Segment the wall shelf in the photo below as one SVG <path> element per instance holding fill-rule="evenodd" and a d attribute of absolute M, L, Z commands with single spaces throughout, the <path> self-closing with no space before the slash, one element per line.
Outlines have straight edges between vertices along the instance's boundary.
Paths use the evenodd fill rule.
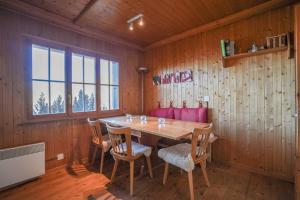
<path fill-rule="evenodd" d="M 224 68 L 231 67 L 226 65 L 229 61 L 246 57 L 256 56 L 265 54 L 278 52 L 283 51 L 290 50 L 288 46 L 283 46 L 285 47 L 279 47 L 267 49 L 256 51 L 258 52 L 250 52 L 238 54 L 232 56 L 222 57 L 223 62 L 223 66 Z"/>

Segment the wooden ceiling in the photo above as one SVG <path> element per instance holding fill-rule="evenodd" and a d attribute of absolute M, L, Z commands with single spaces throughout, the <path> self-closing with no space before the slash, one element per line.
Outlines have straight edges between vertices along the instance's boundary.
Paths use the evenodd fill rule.
<path fill-rule="evenodd" d="M 295 1 L 293 0 L 11 0 L 34 7 L 68 20 L 74 24 L 88 29 L 98 31 L 108 35 L 116 37 L 132 43 L 141 47 L 145 47 L 169 37 L 175 35 L 182 33 L 186 31 L 215 21 L 238 12 L 269 2 L 281 3 L 285 1 Z M 136 24 L 133 32 L 128 29 L 127 20 L 140 13 L 144 13 L 145 27 L 138 27 Z"/>

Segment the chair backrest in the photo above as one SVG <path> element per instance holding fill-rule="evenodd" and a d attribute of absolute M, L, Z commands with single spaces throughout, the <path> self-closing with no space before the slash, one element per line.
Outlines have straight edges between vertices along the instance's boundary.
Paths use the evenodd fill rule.
<path fill-rule="evenodd" d="M 101 128 L 99 120 L 92 120 L 89 118 L 87 118 L 87 122 L 88 122 L 92 137 L 93 142 L 96 142 L 100 144 L 101 146 L 103 141 L 103 140 Z"/>
<path fill-rule="evenodd" d="M 127 127 L 117 127 L 111 124 L 108 124 L 107 122 L 106 126 L 108 131 L 109 137 L 111 141 L 112 145 L 112 154 L 118 158 L 121 159 L 130 159 L 132 156 L 131 134 L 131 129 Z M 124 142 L 125 139 L 125 144 Z"/>
<path fill-rule="evenodd" d="M 211 122 L 210 125 L 206 127 L 199 129 L 194 129 L 194 131 L 192 137 L 192 147 L 191 154 L 193 159 L 196 164 L 199 160 L 203 159 L 204 156 L 206 156 L 206 150 L 208 146 L 210 134 L 212 133 L 213 129 L 213 125 Z"/>

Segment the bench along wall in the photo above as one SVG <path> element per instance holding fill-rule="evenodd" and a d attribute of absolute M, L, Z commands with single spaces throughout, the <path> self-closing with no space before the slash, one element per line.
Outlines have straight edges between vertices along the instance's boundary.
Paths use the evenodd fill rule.
<path fill-rule="evenodd" d="M 3 148 L 44 141 L 46 142 L 46 167 L 50 168 L 73 161 L 86 160 L 89 153 L 89 131 L 85 119 L 77 119 L 61 120 L 53 122 L 42 122 L 31 124 L 23 123 L 27 121 L 25 112 L 26 106 L 25 71 L 24 34 L 35 36 L 64 44 L 73 46 L 103 54 L 119 58 L 121 63 L 120 68 L 120 87 L 127 88 L 119 95 L 122 102 L 121 111 L 125 112 L 134 113 L 140 112 L 140 81 L 139 75 L 136 69 L 139 65 L 141 53 L 137 50 L 117 45 L 112 44 L 108 42 L 89 38 L 79 34 L 61 29 L 57 27 L 0 9 L 0 25 L 1 29 L 0 34 L 0 148 Z M 56 157 L 58 153 L 64 153 L 65 157 L 64 161 L 57 161 Z M 130 73 L 130 78 L 127 77 Z"/>
<path fill-rule="evenodd" d="M 210 96 L 209 107 L 209 118 L 214 124 L 215 132 L 220 138 L 213 144 L 213 159 L 261 173 L 289 180 L 293 180 L 295 160 L 295 119 L 291 117 L 295 110 L 295 59 L 288 59 L 287 51 L 237 59 L 231 68 L 223 68 L 220 45 L 220 39 L 226 39 L 235 40 L 237 49 L 246 52 L 253 42 L 260 45 L 265 43 L 265 37 L 293 31 L 293 7 L 288 6 L 240 21 L 236 23 L 222 27 L 162 46 L 147 50 L 145 54 L 145 65 L 150 67 L 150 72 L 146 75 L 145 92 L 145 110 L 148 112 L 157 106 L 157 101 L 161 102 L 162 107 L 167 107 L 172 99 L 174 107 L 181 107 L 184 99 L 187 103 L 187 107 L 198 107 L 198 100 L 206 96 Z M 152 82 L 152 76 L 179 71 L 189 70 L 193 70 L 194 82 L 166 84 L 154 86 Z"/>

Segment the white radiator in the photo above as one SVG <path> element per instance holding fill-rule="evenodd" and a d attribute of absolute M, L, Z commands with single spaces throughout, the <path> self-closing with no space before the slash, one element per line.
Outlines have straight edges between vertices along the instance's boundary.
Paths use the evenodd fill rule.
<path fill-rule="evenodd" d="M 0 191 L 6 188 L 9 186 L 24 182 L 40 176 L 45 174 L 45 143 L 38 143 L 29 145 L 12 148 L 9 148 L 0 150 Z"/>

